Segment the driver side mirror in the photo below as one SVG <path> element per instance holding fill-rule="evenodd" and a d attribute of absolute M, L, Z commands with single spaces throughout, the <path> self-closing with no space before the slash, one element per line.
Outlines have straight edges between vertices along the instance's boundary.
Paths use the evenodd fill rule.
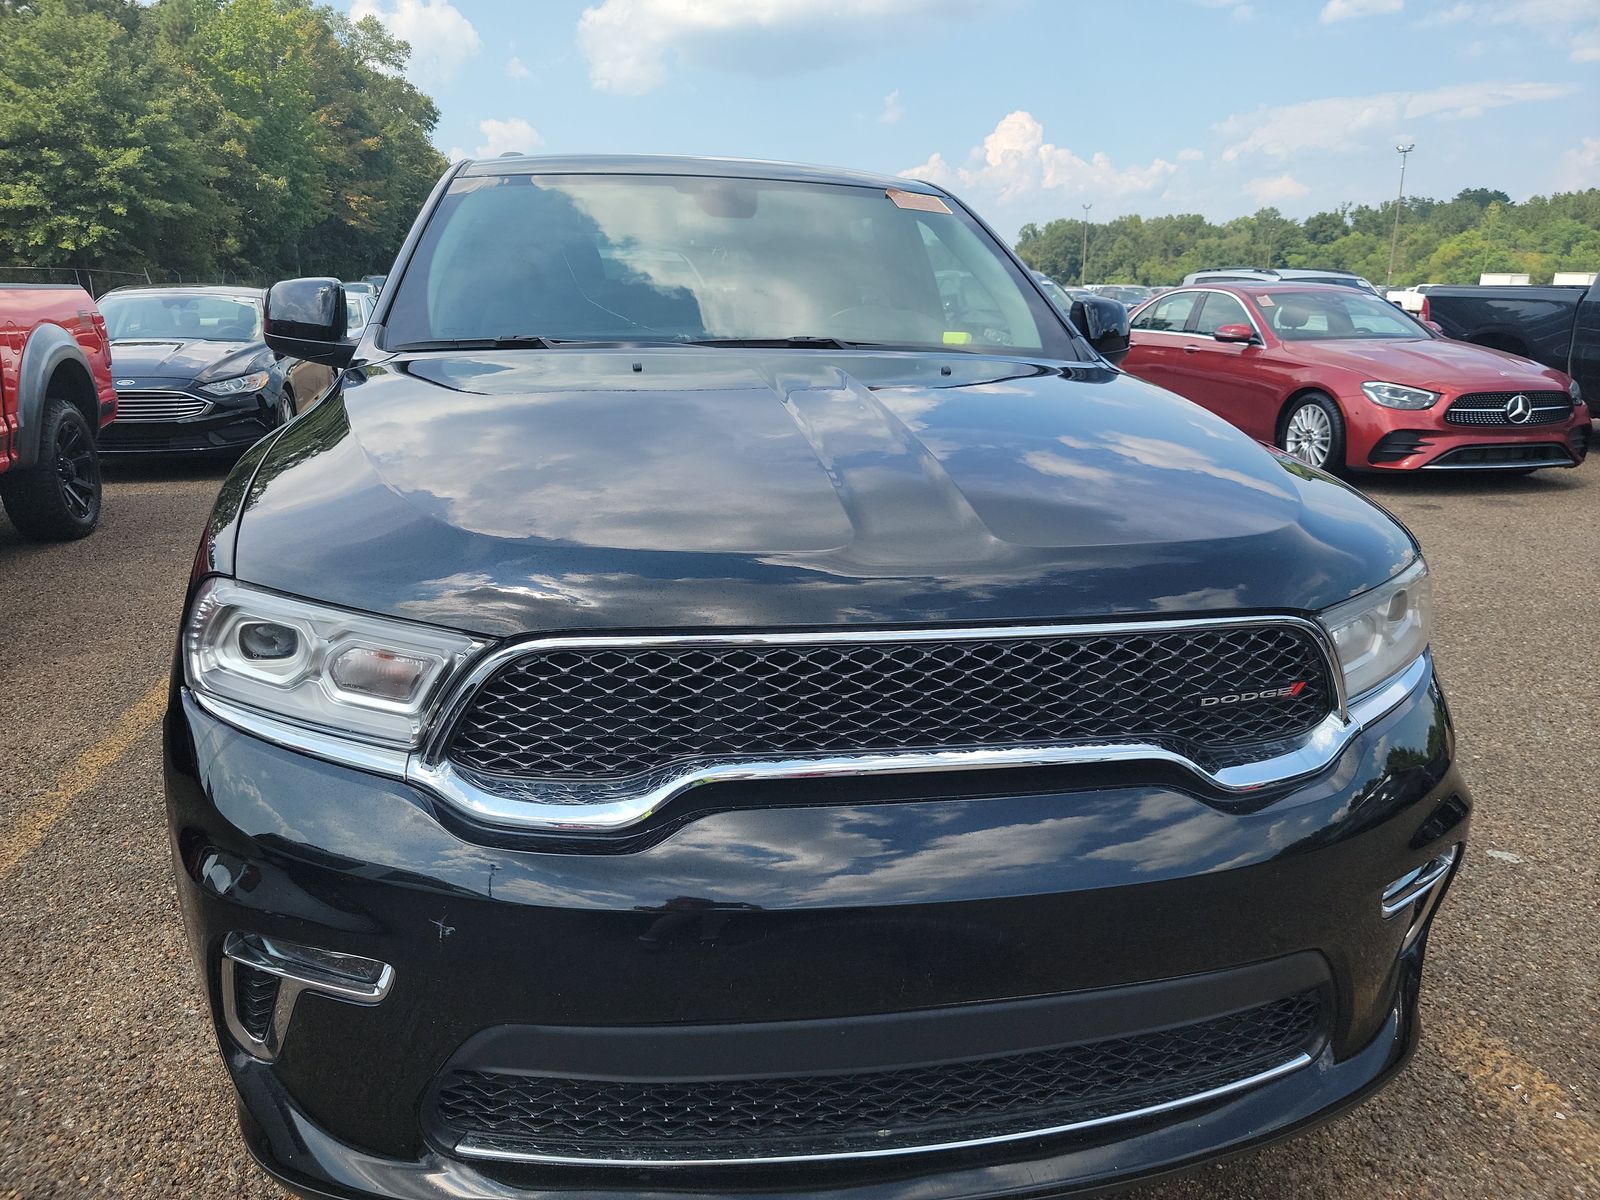
<path fill-rule="evenodd" d="M 1426 327 L 1436 334 L 1443 336 L 1445 335 L 1445 331 L 1442 325 L 1437 322 L 1430 319 L 1422 322 Z"/>
<path fill-rule="evenodd" d="M 1074 300 L 1069 311 L 1069 318 L 1078 331 L 1101 356 L 1114 365 L 1119 364 L 1130 351 L 1130 330 L 1127 308 L 1119 302 L 1108 298 L 1094 296 Z"/>
<path fill-rule="evenodd" d="M 354 356 L 355 343 L 347 339 L 347 299 L 341 283 L 334 278 L 303 278 L 277 282 L 270 288 L 266 299 L 263 320 L 264 340 L 273 351 L 280 355 L 342 368 L 348 365 Z"/>
<path fill-rule="evenodd" d="M 1246 324 L 1227 324 L 1218 327 L 1213 333 L 1214 340 L 1227 343 L 1251 343 L 1255 341 L 1255 333 L 1252 327 Z"/>

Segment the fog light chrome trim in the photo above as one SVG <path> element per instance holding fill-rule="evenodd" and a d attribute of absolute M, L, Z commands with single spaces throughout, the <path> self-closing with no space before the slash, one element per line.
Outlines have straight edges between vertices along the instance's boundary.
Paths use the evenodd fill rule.
<path fill-rule="evenodd" d="M 1410 948 L 1421 934 L 1432 911 L 1442 894 L 1444 886 L 1461 855 L 1462 845 L 1457 843 L 1393 882 L 1383 891 L 1380 903 L 1382 917 L 1391 919 L 1410 909 L 1413 915 L 1401 944 L 1402 953 Z"/>
<path fill-rule="evenodd" d="M 295 944 L 257 934 L 232 932 L 224 940 L 221 964 L 221 997 L 226 1025 L 238 1044 L 261 1061 L 272 1061 L 279 1055 L 299 994 L 308 991 L 348 1003 L 370 1007 L 382 1002 L 392 986 L 395 974 L 392 966 L 374 959 Z M 270 974 L 280 979 L 274 1011 L 264 1038 L 256 1038 L 245 1025 L 237 1005 L 237 975 L 241 967 Z"/>

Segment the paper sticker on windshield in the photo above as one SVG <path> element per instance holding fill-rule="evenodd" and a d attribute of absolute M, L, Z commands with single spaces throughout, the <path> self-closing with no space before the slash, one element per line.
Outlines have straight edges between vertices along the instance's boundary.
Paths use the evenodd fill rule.
<path fill-rule="evenodd" d="M 1274 306 L 1274 302 L 1270 295 L 1263 294 L 1259 294 L 1256 298 L 1258 306 L 1269 308 Z"/>
<path fill-rule="evenodd" d="M 971 343 L 973 339 L 971 333 L 963 331 L 944 331 L 943 336 L 943 343 L 949 345 L 958 345 Z"/>
<path fill-rule="evenodd" d="M 887 188 L 886 196 L 900 208 L 909 210 L 950 214 L 951 210 L 942 199 L 935 195 L 911 192 L 896 188 Z"/>

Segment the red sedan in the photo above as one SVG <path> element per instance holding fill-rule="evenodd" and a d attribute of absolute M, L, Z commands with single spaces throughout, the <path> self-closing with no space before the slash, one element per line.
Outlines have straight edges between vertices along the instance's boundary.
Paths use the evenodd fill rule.
<path fill-rule="evenodd" d="M 1182 288 L 1141 305 L 1131 317 L 1132 348 L 1122 365 L 1129 373 L 1203 405 L 1261 441 L 1269 442 L 1320 468 L 1370 470 L 1526 470 L 1575 466 L 1586 457 L 1591 418 L 1572 381 L 1561 372 L 1510 354 L 1444 338 L 1391 304 L 1348 287 L 1260 284 Z"/>

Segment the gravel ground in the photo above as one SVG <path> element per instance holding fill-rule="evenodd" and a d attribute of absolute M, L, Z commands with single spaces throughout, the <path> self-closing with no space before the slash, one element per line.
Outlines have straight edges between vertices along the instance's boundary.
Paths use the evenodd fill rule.
<path fill-rule="evenodd" d="M 1129 1193 L 1141 1200 L 1600 1197 L 1600 902 L 1596 902 L 1600 833 L 1592 762 L 1600 694 L 1590 663 L 1600 555 L 1600 465 L 1520 479 L 1415 478 L 1373 482 L 1368 489 L 1419 533 L 1433 566 L 1440 621 L 1434 648 L 1451 698 L 1477 808 L 1470 857 L 1436 928 L 1425 991 L 1425 1039 L 1411 1068 L 1374 1101 L 1302 1138 Z M 236 1136 L 232 1095 L 203 1017 L 180 932 L 162 831 L 157 720 L 181 589 L 221 468 L 166 465 L 113 470 L 102 529 L 86 542 L 45 548 L 20 542 L 0 518 L 0 718 L 9 766 L 0 788 L 0 923 L 5 965 L 0 997 L 0 1106 L 0 1197 L 227 1198 L 281 1197 L 248 1160 Z"/>

